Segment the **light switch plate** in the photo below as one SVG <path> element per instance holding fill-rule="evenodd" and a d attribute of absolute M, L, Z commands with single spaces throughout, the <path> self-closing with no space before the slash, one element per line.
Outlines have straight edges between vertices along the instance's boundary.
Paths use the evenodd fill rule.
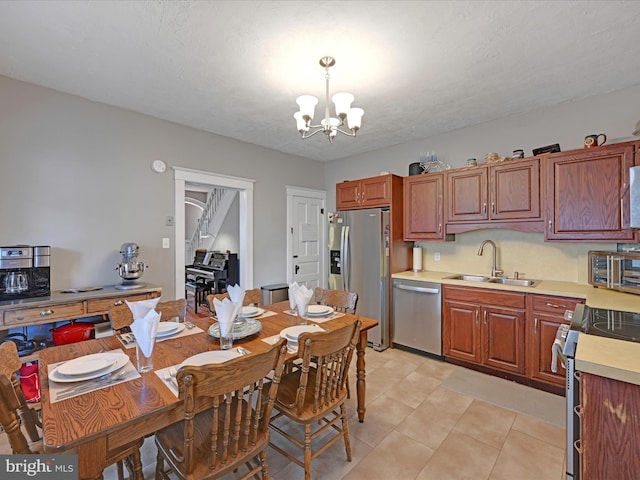
<path fill-rule="evenodd" d="M 166 249 L 170 248 L 170 239 L 168 238 L 162 238 L 162 248 Z"/>

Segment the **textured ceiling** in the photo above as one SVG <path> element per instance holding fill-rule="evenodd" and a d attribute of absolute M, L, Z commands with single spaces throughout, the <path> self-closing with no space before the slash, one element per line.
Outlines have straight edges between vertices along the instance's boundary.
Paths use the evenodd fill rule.
<path fill-rule="evenodd" d="M 41 1 L 20 1 L 0 0 L 0 74 L 299 156 L 320 160 L 333 160 L 582 97 L 594 95 L 640 84 L 640 2 L 636 1 L 339 1 Z M 321 133 L 302 142 L 294 126 L 295 97 L 308 92 L 320 98 L 316 121 L 324 109 L 324 71 L 317 62 L 325 54 L 337 58 L 331 73 L 331 93 L 348 90 L 357 97 L 353 105 L 364 108 L 363 126 L 356 139 L 340 136 L 330 145 Z"/>

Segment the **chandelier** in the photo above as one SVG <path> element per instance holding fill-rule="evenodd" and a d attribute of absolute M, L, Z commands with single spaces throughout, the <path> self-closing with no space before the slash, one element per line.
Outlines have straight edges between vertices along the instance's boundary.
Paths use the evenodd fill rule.
<path fill-rule="evenodd" d="M 320 58 L 319 64 L 325 68 L 326 92 L 324 117 L 319 124 L 313 125 L 311 123 L 314 117 L 315 107 L 318 103 L 318 99 L 311 95 L 303 95 L 297 98 L 296 102 L 301 109 L 293 115 L 297 123 L 297 128 L 303 139 L 309 138 L 319 132 L 323 132 L 331 144 L 338 132 L 348 136 L 355 137 L 357 132 L 360 128 L 364 110 L 360 108 L 351 108 L 351 104 L 354 100 L 354 95 L 344 92 L 336 93 L 331 99 L 335 106 L 335 111 L 338 118 L 330 117 L 329 102 L 329 68 L 335 65 L 335 58 L 328 56 Z M 346 119 L 349 132 L 341 129 L 344 125 Z"/>

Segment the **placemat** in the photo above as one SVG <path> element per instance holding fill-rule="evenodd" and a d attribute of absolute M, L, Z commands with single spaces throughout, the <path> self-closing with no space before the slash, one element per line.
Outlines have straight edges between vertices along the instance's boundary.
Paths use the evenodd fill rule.
<path fill-rule="evenodd" d="M 179 334 L 175 335 L 158 338 L 156 338 L 156 342 L 161 342 L 167 340 L 179 338 L 190 335 L 198 333 L 204 333 L 204 330 L 194 325 L 192 328 L 185 327 Z M 135 348 L 136 344 L 135 338 L 132 333 L 125 333 L 123 334 L 119 334 L 116 336 L 122 345 L 127 349 Z"/>
<path fill-rule="evenodd" d="M 101 389 L 141 377 L 136 368 L 129 360 L 123 367 L 111 373 L 109 377 L 101 380 L 95 379 L 78 382 L 68 383 L 56 382 L 50 379 L 49 382 L 49 388 L 50 402 L 55 403 Z M 48 365 L 48 372 L 49 374 L 60 365 L 66 362 L 66 361 Z M 114 349 L 108 353 L 125 353 L 120 349 Z"/>

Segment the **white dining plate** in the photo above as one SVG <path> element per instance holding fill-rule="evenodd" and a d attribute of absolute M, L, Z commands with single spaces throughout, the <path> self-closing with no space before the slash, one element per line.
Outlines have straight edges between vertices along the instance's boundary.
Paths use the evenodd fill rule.
<path fill-rule="evenodd" d="M 242 355 L 235 349 L 231 349 L 229 350 L 219 350 L 203 352 L 195 355 L 187 359 L 180 364 L 180 366 L 188 365 L 193 366 L 200 366 L 208 364 L 215 364 L 222 363 Z"/>
<path fill-rule="evenodd" d="M 290 327 L 283 329 L 280 333 L 281 338 L 285 338 L 290 342 L 297 343 L 299 337 L 302 333 L 309 332 L 316 332 L 323 331 L 322 327 L 315 325 L 298 325 Z"/>
<path fill-rule="evenodd" d="M 85 375 L 104 370 L 113 365 L 115 360 L 102 354 L 94 354 L 76 358 L 61 365 L 56 369 L 60 374 L 67 375 Z"/>
<path fill-rule="evenodd" d="M 65 375 L 57 371 L 59 368 L 67 364 L 68 362 L 52 370 L 48 379 L 56 382 L 69 383 L 89 380 L 117 370 L 125 366 L 129 361 L 129 356 L 123 353 L 117 353 L 107 352 L 93 355 L 101 355 L 111 361 L 111 365 L 105 369 L 82 375 Z M 80 357 L 79 360 L 86 357 Z"/>
<path fill-rule="evenodd" d="M 262 328 L 262 324 L 259 320 L 251 319 L 246 319 L 241 323 L 234 322 L 233 329 L 233 339 L 241 339 L 259 332 Z M 220 338 L 220 332 L 219 323 L 216 322 L 209 327 L 208 334 L 216 338 Z"/>
<path fill-rule="evenodd" d="M 156 338 L 162 338 L 178 334 L 183 331 L 185 327 L 185 323 L 169 322 L 159 322 L 156 334 Z"/>
<path fill-rule="evenodd" d="M 262 308 L 250 306 L 244 306 L 246 307 L 242 307 L 242 310 L 240 316 L 246 318 L 251 318 L 256 317 L 261 315 L 265 312 Z"/>
<path fill-rule="evenodd" d="M 331 307 L 323 305 L 310 305 L 308 306 L 307 315 L 310 316 L 328 316 L 329 314 L 333 313 L 334 309 Z"/>

